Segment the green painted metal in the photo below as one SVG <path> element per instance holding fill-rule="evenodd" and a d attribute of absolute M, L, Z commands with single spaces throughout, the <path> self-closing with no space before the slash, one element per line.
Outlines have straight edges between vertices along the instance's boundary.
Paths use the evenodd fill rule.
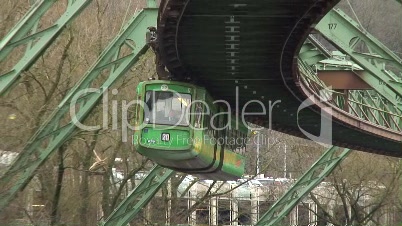
<path fill-rule="evenodd" d="M 325 95 L 328 100 L 335 106 L 361 119 L 393 130 L 402 131 L 400 125 L 402 121 L 402 111 L 400 107 L 394 105 L 385 98 L 379 93 L 374 90 L 351 90 L 346 93 L 330 89 L 319 79 L 316 72 L 316 68 L 306 64 L 307 61 L 299 59 L 299 63 L 298 66 L 302 76 L 302 81 L 319 95 Z M 343 60 L 338 60 L 331 59 L 327 60 L 323 60 L 318 63 L 319 64 L 325 61 L 326 65 L 320 68 L 320 70 L 346 70 L 352 67 L 361 69 L 359 66 Z"/>
<path fill-rule="evenodd" d="M 35 28 L 42 17 L 57 0 L 41 0 L 34 3 L 29 11 L 19 22 L 5 37 L 0 43 L 0 62 L 6 59 L 12 50 L 22 45 L 27 44 L 28 48 L 24 55 L 20 59 L 11 70 L 3 74 L 0 74 L 0 95 L 4 95 L 20 77 L 21 73 L 29 68 L 38 58 L 61 32 L 65 26 L 84 10 L 87 5 L 92 1 L 90 0 L 69 0 L 67 9 L 53 25 L 38 31 Z"/>
<path fill-rule="evenodd" d="M 342 160 L 346 158 L 350 151 L 349 149 L 344 149 L 341 153 L 338 147 L 333 146 L 328 149 L 298 181 L 279 199 L 275 202 L 271 208 L 260 218 L 256 225 L 263 225 L 270 226 L 277 225 L 283 218 L 287 216 L 292 209 L 309 193 L 327 176 L 340 164 Z"/>
<path fill-rule="evenodd" d="M 360 32 L 358 25 L 340 11 L 336 10 L 331 12 L 329 15 L 336 15 L 320 22 L 317 28 L 320 32 L 324 30 L 323 34 L 328 40 L 332 42 L 342 51 L 348 54 L 352 52 L 358 57 L 357 60 L 352 58 L 353 61 L 346 60 L 346 55 L 337 54 L 333 55 L 331 59 L 321 60 L 324 57 L 329 55 L 322 47 L 317 40 L 312 42 L 310 38 L 306 41 L 301 50 L 299 56 L 303 62 L 311 66 L 316 70 L 340 70 L 359 71 L 358 75 L 372 87 L 374 91 L 358 91 L 364 93 L 364 96 L 372 100 L 373 92 L 378 93 L 374 95 L 376 101 L 370 101 L 365 98 L 360 98 L 356 99 L 353 95 L 349 95 L 347 102 L 350 106 L 348 112 L 363 119 L 386 127 L 392 129 L 400 131 L 401 118 L 397 116 L 401 114 L 401 105 L 402 95 L 398 89 L 394 89 L 383 81 L 388 81 L 397 88 L 398 84 L 401 79 L 390 71 L 386 70 L 385 63 L 390 64 L 395 68 L 400 68 L 396 71 L 402 72 L 401 67 L 400 59 L 377 40 L 366 32 Z M 358 42 L 363 42 L 375 57 L 364 54 L 355 51 Z M 367 67 L 361 67 L 355 63 L 364 64 Z M 365 63 L 360 56 L 366 56 Z M 380 57 L 393 60 L 379 60 Z M 351 48 L 345 50 L 343 46 L 348 46 Z M 374 68 L 378 70 L 367 70 L 367 68 Z M 354 32 L 347 32 L 349 28 Z M 357 42 L 355 37 L 360 38 Z M 375 49 L 385 49 L 380 51 Z"/>
<path fill-rule="evenodd" d="M 38 19 L 35 24 L 32 26 L 30 34 L 32 34 L 36 32 L 38 28 L 39 24 L 40 21 Z M 24 53 L 27 53 L 32 47 L 34 43 L 34 40 L 32 40 L 26 44 L 26 52 Z M 30 4 L 32 9 L 32 6 L 36 4 L 36 3 L 40 1 L 30 0 Z M 0 61 L 1 63 L 1 58 Z"/>
<path fill-rule="evenodd" d="M 316 71 L 325 70 L 338 70 L 359 71 L 362 77 L 366 78 L 366 82 L 374 81 L 372 82 L 375 83 L 375 79 L 378 76 L 374 76 L 371 72 L 365 70 L 353 61 L 345 61 L 346 55 L 341 56 L 340 54 L 329 53 L 329 52 L 314 36 L 310 35 L 309 37 L 303 45 L 299 54 L 299 58 L 305 63 L 311 67 Z M 398 94 L 391 90 L 384 92 L 384 88 L 379 86 L 372 86 L 373 90 L 375 90 L 379 93 L 381 93 L 382 97 L 394 105 L 397 106 L 399 102 L 398 102 L 396 97 Z M 374 78 L 373 80 L 368 78 Z M 392 112 L 396 113 L 395 111 Z"/>
<path fill-rule="evenodd" d="M 349 104 L 354 105 L 354 109 L 349 107 L 348 112 L 361 118 L 362 114 L 358 115 L 356 109 L 360 107 L 366 108 L 370 108 L 369 112 L 371 122 L 385 126 L 395 130 L 401 131 L 401 118 L 397 116 L 402 114 L 402 110 L 395 97 L 396 96 L 400 95 L 396 93 L 389 95 L 389 93 L 385 92 L 378 86 L 374 86 L 373 90 L 351 91 L 348 92 L 358 92 L 372 100 L 365 104 L 366 101 L 364 97 L 361 101 L 357 102 L 349 97 Z M 299 56 L 302 63 L 300 64 L 308 64 L 314 71 L 331 70 L 336 70 L 334 71 L 345 70 L 359 72 L 364 78 L 373 77 L 377 77 L 365 70 L 353 61 L 347 60 L 347 56 L 338 51 L 330 53 L 314 36 L 310 35 L 306 41 L 302 46 Z M 388 121 L 383 119 L 377 120 L 373 115 L 375 115 L 379 117 L 388 119 Z M 344 108 L 338 102 L 337 106 L 342 109 Z M 343 94 L 340 93 L 336 98 L 340 98 Z M 382 103 L 376 103 L 373 99 L 377 101 Z M 371 113 L 370 111 L 374 111 L 374 114 Z M 313 73 L 309 73 L 310 77 Z M 346 99 L 342 101 L 345 103 Z"/>
<path fill-rule="evenodd" d="M 401 78 L 402 74 L 402 60 L 384 45 L 366 31 L 362 30 L 359 25 L 339 9 L 330 11 L 317 25 L 316 30 L 318 31 L 329 41 L 335 45 L 339 50 L 350 56 L 353 61 L 362 67 L 366 72 L 359 77 L 368 84 L 375 90 L 383 95 L 389 101 L 396 106 L 401 107 L 402 97 L 402 82 Z M 363 45 L 370 53 L 363 53 L 358 51 L 358 48 L 362 47 Z M 395 71 L 394 72 L 388 69 L 390 65 Z M 401 73 L 401 75 L 396 74 Z"/>
<path fill-rule="evenodd" d="M 140 83 L 137 88 L 137 95 L 142 97 L 145 100 L 147 96 L 153 93 L 166 92 L 177 93 L 181 94 L 181 101 L 187 102 L 187 104 L 180 103 L 183 108 L 172 108 L 178 101 L 179 96 L 174 97 L 173 94 L 169 99 L 165 96 L 163 100 L 171 102 L 169 109 L 157 109 L 157 107 L 152 108 L 151 112 L 138 114 L 137 122 L 144 122 L 148 118 L 149 123 L 144 125 L 144 129 L 136 130 L 134 134 L 134 146 L 139 153 L 151 159 L 155 162 L 168 168 L 178 171 L 191 174 L 204 173 L 203 177 L 206 179 L 217 180 L 237 180 L 244 174 L 245 168 L 245 157 L 242 152 L 242 147 L 245 151 L 245 143 L 239 142 L 246 140 L 248 129 L 242 123 L 236 122 L 234 114 L 230 118 L 222 117 L 218 117 L 218 121 L 223 125 L 229 125 L 225 130 L 218 133 L 215 138 L 211 136 L 215 131 L 210 125 L 210 117 L 204 116 L 196 119 L 196 104 L 190 104 L 190 99 L 200 101 L 205 104 L 198 106 L 198 110 L 202 109 L 212 115 L 217 115 L 221 110 L 213 104 L 213 99 L 203 87 L 196 86 L 192 84 L 174 81 L 155 80 Z M 227 145 L 216 144 L 215 139 L 225 138 Z M 165 117 L 165 110 L 174 112 L 172 119 Z M 169 141 L 160 140 L 164 134 L 169 134 Z M 153 101 L 160 102 L 158 95 L 154 94 Z M 188 116 L 188 125 L 182 120 Z M 152 116 L 154 113 L 158 120 L 154 120 Z M 168 91 L 163 89 L 164 85 L 168 87 Z M 180 112 L 189 112 L 184 115 Z M 193 128 L 206 128 L 202 130 Z M 233 134 L 238 134 L 234 138 Z M 227 122 L 228 118 L 232 120 Z M 238 142 L 235 144 L 236 138 Z"/>
<path fill-rule="evenodd" d="M 77 131 L 77 122 L 82 122 L 90 113 L 102 97 L 104 92 L 111 86 L 138 61 L 140 55 L 147 50 L 147 46 L 145 42 L 145 35 L 149 26 L 155 26 L 157 18 L 158 8 L 146 8 L 134 16 L 129 22 L 103 52 L 95 63 L 58 106 L 47 120 L 41 126 L 25 146 L 22 153 L 18 156 L 16 160 L 0 180 L 0 211 L 16 196 L 16 194 L 20 191 L 27 185 L 34 175 L 36 169 L 42 165 L 52 153 L 64 143 L 69 140 L 75 131 Z M 131 49 L 131 53 L 117 59 L 121 48 L 126 47 L 129 40 L 135 42 L 135 47 Z M 63 123 L 63 119 L 70 118 L 70 107 L 78 105 L 80 106 L 73 119 Z M 110 76 L 100 76 L 108 71 L 110 72 Z M 90 88 L 93 85 L 91 92 L 85 92 L 86 89 Z M 92 83 L 96 80 L 100 87 Z M 76 100 L 77 104 L 72 103 Z"/>
<path fill-rule="evenodd" d="M 11 30 L 0 42 L 0 62 L 3 61 L 12 50 L 10 44 L 16 42 L 14 41 L 19 40 L 28 34 L 34 26 L 40 19 L 50 8 L 57 0 L 50 0 L 48 1 L 41 0 L 34 2 L 31 1 L 31 7 L 27 13 L 24 16 Z"/>
<path fill-rule="evenodd" d="M 150 8 L 157 8 L 158 6 L 157 7 L 157 2 L 154 0 L 147 0 L 147 7 Z"/>
<path fill-rule="evenodd" d="M 158 32 L 160 48 L 161 60 L 167 68 L 176 76 L 193 76 L 196 81 L 203 83 L 211 94 L 218 99 L 224 99 L 233 106 L 245 106 L 249 100 L 262 100 L 265 104 L 267 100 L 281 100 L 281 104 L 276 106 L 275 110 L 277 117 L 269 117 L 269 113 L 260 117 L 258 122 L 268 127 L 273 126 L 278 129 L 283 129 L 290 132 L 299 133 L 301 128 L 312 134 L 320 134 L 319 119 L 319 114 L 308 107 L 303 114 L 303 120 L 297 116 L 298 108 L 305 98 L 300 92 L 294 62 L 294 51 L 298 50 L 302 40 L 298 38 L 306 37 L 300 34 L 311 27 L 314 19 L 320 17 L 319 10 L 334 5 L 336 1 L 325 1 L 321 2 L 301 0 L 286 2 L 257 1 L 252 4 L 234 5 L 232 1 L 214 1 L 214 8 L 200 0 L 194 0 L 186 4 L 166 5 L 166 10 L 161 17 L 161 25 Z M 361 129 L 366 122 L 360 123 L 356 122 L 353 126 L 347 125 L 341 118 L 335 117 L 332 126 L 337 141 L 370 152 L 380 152 L 396 153 L 388 155 L 400 155 L 401 140 L 398 134 L 378 128 L 384 132 L 384 136 L 393 136 L 398 139 L 385 139 L 380 135 L 365 131 Z M 232 30 L 236 34 L 234 40 L 228 40 L 222 37 L 231 34 Z M 243 16 L 247 12 L 254 12 L 253 16 Z M 348 114 L 345 119 L 358 120 Z M 258 112 L 260 108 L 252 108 L 251 112 Z M 185 10 L 180 18 L 180 11 L 183 6 Z M 235 95 L 237 87 L 242 95 Z M 296 25 L 301 17 L 306 19 Z M 240 31 L 240 38 L 236 37 Z M 231 53 L 235 51 L 233 59 Z M 227 7 L 229 4 L 235 7 Z"/>
<path fill-rule="evenodd" d="M 299 58 L 306 63 L 311 66 L 315 65 L 319 62 L 323 60 L 325 60 L 331 57 L 331 54 L 313 35 L 309 35 L 308 39 L 304 42 L 299 53 Z"/>
<path fill-rule="evenodd" d="M 348 100 L 350 108 L 350 113 L 359 113 L 361 117 L 371 122 L 394 130 L 401 131 L 402 114 L 401 110 L 392 105 L 390 105 L 384 101 L 381 95 L 375 92 L 371 92 L 367 90 L 354 90 L 352 91 L 348 91 Z"/>
<path fill-rule="evenodd" d="M 124 226 L 128 224 L 140 211 L 143 207 L 147 205 L 161 187 L 168 179 L 174 175 L 175 171 L 166 169 L 158 165 L 157 164 L 143 180 L 120 204 L 113 212 L 101 225 L 106 226 Z"/>
<path fill-rule="evenodd" d="M 346 55 L 338 51 L 333 51 L 330 58 L 317 62 L 315 66 L 315 70 L 327 70 L 332 71 L 330 70 L 338 71 L 345 70 L 349 71 L 360 72 L 364 71 L 363 68 L 354 62 L 347 59 Z"/>

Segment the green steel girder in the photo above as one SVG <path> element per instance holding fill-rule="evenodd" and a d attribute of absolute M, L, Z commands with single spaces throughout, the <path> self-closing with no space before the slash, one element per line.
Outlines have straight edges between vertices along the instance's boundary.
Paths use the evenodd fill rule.
<path fill-rule="evenodd" d="M 361 75 L 360 79 L 361 78 L 366 78 L 365 81 L 372 87 L 374 91 L 381 94 L 382 97 L 391 103 L 398 108 L 401 109 L 402 106 L 400 104 L 399 98 L 395 98 L 398 94 L 392 90 L 387 87 L 379 86 L 378 80 L 376 85 L 372 84 L 376 82 L 375 77 L 373 74 L 368 71 L 365 70 L 361 71 L 355 67 L 353 68 L 356 68 L 352 70 L 352 69 L 349 65 L 345 65 L 344 67 L 337 65 L 338 66 L 325 65 L 321 61 L 314 65 L 316 65 L 316 69 L 319 70 L 348 70 L 348 66 L 350 71 L 359 71 L 359 73 L 355 75 L 357 76 Z M 384 89 L 387 89 L 387 91 L 384 91 Z M 398 112 L 394 111 L 392 112 L 396 113 Z M 370 78 L 374 78 L 375 79 L 370 79 Z"/>
<path fill-rule="evenodd" d="M 40 0 L 33 4 L 29 11 L 18 23 L 4 38 L 0 43 L 0 62 L 6 59 L 12 50 L 22 45 L 27 44 L 27 51 L 21 57 L 11 70 L 3 74 L 0 74 L 0 96 L 5 94 L 19 78 L 22 72 L 28 69 L 57 37 L 66 25 L 73 20 L 76 16 L 80 14 L 91 1 L 92 0 L 69 0 L 67 9 L 53 25 L 38 31 L 33 27 L 39 22 L 42 17 L 57 0 Z"/>
<path fill-rule="evenodd" d="M 270 226 L 277 225 L 283 218 L 287 216 L 292 209 L 308 194 L 327 176 L 333 171 L 350 152 L 350 149 L 345 149 L 340 153 L 338 154 L 340 148 L 333 146 L 323 153 L 323 154 L 301 178 L 279 199 L 275 202 L 271 208 L 260 218 L 256 225 L 263 225 Z"/>
<path fill-rule="evenodd" d="M 347 70 L 354 71 L 359 70 L 359 73 L 364 77 L 374 76 L 370 72 L 362 70 L 360 66 L 355 66 L 354 62 L 347 62 L 349 63 L 344 65 L 345 61 L 329 60 L 321 60 L 324 55 L 320 55 L 317 57 L 320 52 L 311 47 L 306 47 L 311 45 L 311 43 L 304 43 L 302 49 L 306 46 L 305 49 L 309 48 L 308 52 L 301 52 L 299 56 L 302 61 L 308 65 L 316 70 Z M 390 113 L 401 114 L 402 106 L 398 106 L 398 105 L 391 102 L 391 101 L 395 100 L 394 96 L 384 92 L 380 94 L 382 98 L 388 101 L 395 106 L 387 109 Z M 372 90 L 379 94 L 379 92 L 374 89 Z"/>
<path fill-rule="evenodd" d="M 380 118 L 380 111 L 382 110 L 375 101 L 370 101 L 370 98 L 364 98 L 361 92 L 357 91 L 358 92 L 349 92 L 348 97 L 349 95 L 349 101 L 357 113 L 359 113 L 359 117 L 365 118 L 366 120 L 376 124 L 385 126 L 387 125 L 385 124 L 389 122 L 381 121 Z M 375 112 L 371 111 L 371 114 L 369 111 L 371 110 L 365 106 L 369 106 L 376 110 Z"/>
<path fill-rule="evenodd" d="M 339 70 L 353 71 L 357 71 L 361 72 L 365 70 L 362 70 L 364 69 L 354 62 L 347 59 L 346 55 L 338 51 L 333 51 L 330 58 L 316 62 L 312 65 L 315 69 L 316 70 L 336 70 L 341 71 Z"/>
<path fill-rule="evenodd" d="M 361 103 L 366 106 L 370 106 L 370 109 L 374 110 L 374 115 L 367 112 L 370 118 L 370 121 L 380 125 L 382 125 L 394 130 L 398 130 L 401 131 L 400 127 L 401 123 L 401 118 L 402 114 L 400 109 L 389 106 L 383 101 L 381 94 L 376 93 L 372 94 L 367 90 L 357 90 L 355 91 L 349 91 L 349 97 L 356 99 Z M 385 116 L 387 114 L 388 118 Z M 387 123 L 389 125 L 384 125 Z"/>
<path fill-rule="evenodd" d="M 299 58 L 301 59 L 310 66 L 315 65 L 319 62 L 323 60 L 325 60 L 331 57 L 331 55 L 329 51 L 312 35 L 309 35 L 308 39 L 304 42 L 299 53 Z"/>
<path fill-rule="evenodd" d="M 365 78 L 371 78 L 369 77 L 375 78 L 376 76 L 369 72 L 364 70 L 353 61 L 349 61 L 349 64 L 343 64 L 346 62 L 337 62 L 336 60 L 332 60 L 332 62 L 336 62 L 336 64 L 331 65 L 331 62 L 324 62 L 324 60 L 330 61 L 331 55 L 314 36 L 310 35 L 304 44 L 303 44 L 299 54 L 299 58 L 305 63 L 316 70 L 343 70 L 358 71 Z M 397 107 L 399 102 L 397 102 L 395 97 L 396 93 L 391 90 L 388 92 L 383 92 L 383 88 L 376 86 L 372 86 L 374 90 L 381 93 L 382 96 Z M 365 81 L 370 83 L 370 80 Z M 395 111 L 392 112 L 396 113 Z"/>
<path fill-rule="evenodd" d="M 362 69 L 360 66 L 354 66 L 355 62 L 350 61 L 345 65 L 343 61 L 335 60 L 327 60 L 327 62 L 322 61 L 323 57 L 328 57 L 328 52 L 325 51 L 325 48 L 323 49 L 322 45 L 310 35 L 309 39 L 305 42 L 301 49 L 299 56 L 304 62 L 311 66 L 315 67 L 316 70 L 349 70 L 353 71 L 360 70 L 364 71 L 359 71 L 362 77 L 367 78 L 375 78 L 376 76 L 368 71 Z M 372 87 L 377 93 L 381 93 L 381 96 L 390 102 L 397 107 L 388 107 L 384 103 L 385 108 L 387 108 L 383 110 L 395 114 L 400 114 L 401 111 L 401 107 L 395 96 L 401 96 L 391 90 L 388 92 L 384 92 L 384 87 L 378 86 L 377 87 L 375 83 Z M 335 62 L 337 63 L 331 66 L 331 62 Z M 316 42 L 311 41 L 312 37 L 314 41 Z M 371 80 L 366 80 L 367 83 Z"/>
<path fill-rule="evenodd" d="M 164 169 L 163 167 L 156 165 L 150 172 L 144 180 L 132 191 L 130 193 L 104 222 L 101 223 L 102 226 L 124 226 L 128 224 L 139 212 L 151 200 L 161 187 L 168 179 L 174 175 L 175 171 L 168 169 Z"/>
<path fill-rule="evenodd" d="M 57 0 L 51 0 L 47 1 L 39 0 L 35 2 L 31 2 L 31 7 L 27 13 L 24 16 L 11 30 L 0 42 L 0 62 L 4 60 L 12 50 L 13 44 L 14 43 L 30 33 L 34 26 L 41 18 L 50 8 Z"/>
<path fill-rule="evenodd" d="M 38 130 L 28 142 L 19 156 L 0 180 L 0 211 L 27 185 L 34 175 L 36 169 L 42 165 L 52 153 L 71 137 L 78 130 L 76 122 L 83 122 L 102 97 L 104 92 L 111 86 L 138 61 L 140 55 L 147 50 L 147 46 L 145 42 L 145 35 L 147 31 L 147 27 L 156 25 L 158 10 L 157 8 L 146 8 L 134 16 L 103 52 L 95 63 L 58 106 L 54 111 L 46 122 L 44 122 Z M 80 106 L 74 117 L 66 123 L 62 120 L 70 117 L 70 107 L 75 99 Z M 127 47 L 127 40 L 134 41 L 135 46 L 129 45 L 131 53 L 122 57 L 118 58 L 121 48 Z M 86 88 L 91 88 L 92 84 L 96 92 L 87 93 L 83 92 Z M 110 76 L 101 76 L 107 71 L 109 71 Z M 100 89 L 95 85 L 101 83 Z M 96 84 L 92 83 L 96 80 Z"/>
<path fill-rule="evenodd" d="M 317 25 L 315 29 L 320 32 L 323 36 L 341 51 L 350 56 L 352 60 L 360 66 L 366 71 L 360 78 L 372 87 L 379 93 L 383 94 L 385 98 L 396 106 L 401 107 L 402 95 L 402 85 L 400 77 L 390 71 L 385 69 L 387 65 L 391 65 L 400 72 L 402 72 L 402 60 L 379 41 L 367 32 L 360 29 L 360 26 L 344 13 L 338 9 L 329 12 Z M 363 44 L 371 53 L 361 53 L 356 49 Z"/>
<path fill-rule="evenodd" d="M 303 44 L 301 48 L 298 56 L 300 60 L 312 68 L 316 70 L 346 70 L 350 71 L 357 70 L 364 70 L 360 66 L 351 61 L 347 61 L 346 59 L 343 60 L 337 59 L 341 57 L 326 49 L 313 35 L 309 35 L 307 39 Z M 342 54 L 345 59 L 347 56 Z"/>

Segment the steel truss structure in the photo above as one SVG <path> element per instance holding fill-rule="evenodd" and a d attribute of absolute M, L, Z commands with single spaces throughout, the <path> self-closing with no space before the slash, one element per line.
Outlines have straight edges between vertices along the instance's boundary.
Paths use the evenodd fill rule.
<path fill-rule="evenodd" d="M 302 177 L 298 179 L 296 183 L 279 199 L 275 202 L 271 208 L 260 218 L 256 225 L 268 225 L 266 226 L 277 225 L 285 217 L 289 214 L 291 210 L 323 180 L 327 176 L 339 165 L 342 160 L 346 158 L 350 151 L 348 148 L 339 153 L 339 148 L 334 146 L 323 153 L 323 154 Z"/>
<path fill-rule="evenodd" d="M 18 156 L 16 160 L 0 180 L 0 210 L 7 206 L 10 201 L 27 185 L 34 175 L 35 171 L 47 160 L 49 156 L 63 144 L 68 141 L 77 129 L 76 122 L 82 122 L 87 117 L 106 91 L 138 61 L 139 57 L 147 50 L 147 45 L 144 37 L 148 27 L 156 25 L 156 21 L 158 9 L 154 7 L 149 7 L 136 14 L 102 53 L 96 62 L 57 107 L 46 122 L 45 121 L 25 146 L 22 153 Z M 80 106 L 74 117 L 66 123 L 63 123 L 63 118 L 69 118 L 70 106 Z M 130 49 L 130 53 L 120 57 L 120 49 L 125 48 Z M 102 83 L 99 87 L 92 84 L 95 80 Z M 100 75 L 105 72 L 109 72 L 109 76 L 105 77 Z M 82 92 L 90 88 L 97 90 L 90 92 Z M 150 6 L 155 6 L 154 2 L 150 0 Z M 135 40 L 135 46 L 130 43 Z"/>
<path fill-rule="evenodd" d="M 0 211 L 29 183 L 35 172 L 49 157 L 56 150 L 72 136 L 77 131 L 76 122 L 83 122 L 102 97 L 103 93 L 111 86 L 138 61 L 139 56 L 148 49 L 144 39 L 148 26 L 156 26 L 158 11 L 155 0 L 148 0 L 148 7 L 134 16 L 103 52 L 95 63 L 58 106 L 54 111 L 49 119 L 45 122 L 24 147 L 24 151 L 20 154 L 15 162 L 0 180 Z M 387 112 L 391 114 L 401 114 L 402 83 L 400 78 L 402 74 L 402 60 L 371 35 L 361 29 L 358 24 L 340 10 L 333 10 L 316 26 L 316 30 L 341 51 L 347 55 L 364 70 L 363 74 L 358 74 L 376 93 L 388 103 L 377 103 L 374 99 L 364 100 L 356 94 L 351 95 L 356 100 L 360 98 L 361 104 L 369 105 L 381 112 Z M 0 76 L 0 95 L 8 91 L 17 81 L 23 71 L 27 70 L 52 42 L 67 24 L 73 20 L 91 1 L 87 0 L 70 0 L 66 11 L 53 26 L 37 32 L 35 26 L 43 15 L 49 10 L 56 0 L 39 0 L 32 6 L 30 10 L 0 43 L 0 61 L 6 59 L 13 49 L 21 45 L 28 45 L 27 51 L 10 71 Z M 330 147 L 316 162 L 272 208 L 258 221 L 257 225 L 275 225 L 279 222 L 350 153 L 349 149 L 340 151 L 338 147 Z M 136 216 L 142 207 L 146 205 L 164 183 L 173 175 L 174 171 L 164 169 L 157 165 L 149 174 L 128 196 L 101 225 L 125 225 Z M 320 61 L 330 58 L 330 53 L 311 35 L 301 49 L 299 58 L 302 63 L 299 67 L 314 80 L 314 70 L 325 70 Z M 62 123 L 62 119 L 67 117 L 71 105 L 80 106 L 75 118 L 66 123 Z M 390 129 L 400 129 L 401 123 L 400 119 L 393 122 L 377 123 L 383 126 L 388 123 Z M 93 81 L 101 79 L 101 73 L 109 72 L 109 77 L 103 78 L 101 86 L 92 85 Z M 357 47 L 363 45 L 370 53 L 357 52 Z M 129 54 L 121 56 L 120 51 L 123 47 L 131 50 Z M 98 91 L 88 93 L 82 93 L 87 88 L 93 88 Z M 345 70 L 354 70 L 353 66 Z M 370 116 L 365 118 L 370 121 Z"/>
<path fill-rule="evenodd" d="M 172 170 L 165 169 L 160 166 L 155 166 L 150 172 L 143 180 L 120 204 L 106 220 L 101 225 L 107 226 L 126 225 L 138 214 L 141 209 L 147 205 L 161 187 L 175 172 Z"/>
<path fill-rule="evenodd" d="M 92 0 L 69 0 L 65 11 L 54 24 L 39 31 L 37 29 L 38 24 L 43 16 L 52 6 L 58 0 L 39 0 L 35 2 L 27 13 L 3 39 L 0 43 L 0 62 L 6 59 L 13 50 L 21 46 L 25 45 L 27 49 L 25 53 L 10 71 L 0 75 L 0 96 L 5 94 L 18 80 L 20 77 L 22 72 L 29 69 L 32 64 L 36 61 L 58 36 L 68 23 L 69 23 L 85 9 Z"/>

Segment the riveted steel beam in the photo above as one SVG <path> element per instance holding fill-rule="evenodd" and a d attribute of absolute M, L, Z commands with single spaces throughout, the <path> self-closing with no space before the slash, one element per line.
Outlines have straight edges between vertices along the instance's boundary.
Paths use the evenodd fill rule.
<path fill-rule="evenodd" d="M 170 177 L 174 175 L 174 171 L 169 169 L 165 169 L 160 166 L 155 166 L 150 172 L 136 188 L 132 191 L 130 193 L 104 222 L 101 222 L 101 225 L 106 226 L 125 226 L 139 213 L 141 209 L 147 205 L 161 187 Z"/>
<path fill-rule="evenodd" d="M 315 29 L 336 47 L 341 51 L 349 56 L 356 63 L 364 69 L 367 73 L 357 73 L 357 75 L 379 93 L 383 94 L 385 98 L 393 104 L 401 108 L 402 94 L 402 82 L 401 75 L 397 75 L 398 73 L 402 73 L 402 60 L 378 40 L 371 35 L 366 31 L 362 30 L 359 25 L 339 9 L 329 12 L 317 25 Z M 363 53 L 358 51 L 358 47 L 363 47 L 369 51 L 368 53 Z M 394 68 L 394 72 L 387 68 Z"/>
<path fill-rule="evenodd" d="M 310 66 L 315 65 L 319 62 L 323 60 L 325 60 L 331 57 L 331 53 L 312 35 L 309 35 L 308 39 L 304 42 L 299 53 L 299 58 L 301 59 Z"/>
<path fill-rule="evenodd" d="M 35 2 L 30 2 L 34 4 L 32 4 L 29 10 L 24 16 L 11 30 L 0 42 L 0 62 L 4 60 L 12 50 L 13 43 L 14 43 L 30 33 L 33 28 L 35 24 L 37 24 L 40 19 L 50 8 L 57 0 L 50 0 L 48 1 L 40 0 Z"/>
<path fill-rule="evenodd" d="M 310 35 L 309 37 L 303 45 L 299 54 L 299 58 L 305 63 L 311 67 L 319 74 L 326 71 L 339 71 L 343 70 L 353 74 L 370 86 L 370 88 L 380 93 L 388 101 L 396 106 L 398 106 L 399 101 L 394 97 L 398 95 L 387 87 L 382 87 L 376 86 L 378 82 L 375 75 L 365 70 L 353 61 L 346 61 L 346 56 L 334 55 L 330 53 L 322 45 L 314 36 Z M 361 78 L 367 78 L 364 80 Z M 384 89 L 386 90 L 384 93 Z"/>
<path fill-rule="evenodd" d="M 14 163 L 3 176 L 0 180 L 0 211 L 16 196 L 16 194 L 20 191 L 27 185 L 34 175 L 35 171 L 43 164 L 52 153 L 64 143 L 71 138 L 74 132 L 78 130 L 77 122 L 83 122 L 101 99 L 104 93 L 110 87 L 138 61 L 139 57 L 147 48 L 145 41 L 145 35 L 147 31 L 147 27 L 156 25 L 158 8 L 146 8 L 134 16 L 103 52 L 95 63 L 56 108 L 47 121 L 43 123 L 36 133 L 30 139 Z M 129 48 L 131 52 L 123 57 L 118 58 L 121 49 L 125 46 L 127 41 L 133 41 L 135 44 L 135 49 Z M 70 110 L 77 106 L 77 110 L 74 115 Z M 109 72 L 109 76 L 102 76 L 105 72 Z M 67 122 L 63 121 L 67 118 L 72 118 Z"/>
<path fill-rule="evenodd" d="M 6 59 L 7 56 L 16 48 L 23 45 L 27 46 L 26 52 L 21 56 L 20 60 L 16 63 L 12 69 L 0 75 L 0 95 L 2 95 L 10 89 L 20 77 L 22 72 L 29 69 L 29 68 L 42 54 L 61 32 L 67 24 L 73 20 L 76 16 L 80 14 L 91 1 L 92 0 L 69 0 L 66 10 L 54 24 L 38 31 L 35 28 L 43 16 L 57 0 L 40 0 L 33 4 L 29 11 L 3 39 L 0 43 L 0 62 Z"/>
<path fill-rule="evenodd" d="M 327 176 L 344 160 L 351 151 L 348 149 L 344 149 L 341 153 L 338 147 L 333 146 L 323 153 L 323 154 L 302 177 L 280 198 L 276 201 L 273 205 L 259 220 L 256 225 L 262 225 L 271 226 L 279 224 L 282 219 L 287 216 L 292 209 L 308 194 Z"/>

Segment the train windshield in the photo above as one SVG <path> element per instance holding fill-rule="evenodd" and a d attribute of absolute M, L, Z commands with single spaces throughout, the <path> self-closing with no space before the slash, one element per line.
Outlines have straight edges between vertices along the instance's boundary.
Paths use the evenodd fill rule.
<path fill-rule="evenodd" d="M 188 126 L 190 119 L 188 113 L 190 111 L 186 109 L 191 106 L 191 94 L 176 93 L 167 91 L 147 91 L 145 97 L 145 101 L 147 108 L 144 113 L 144 119 L 146 123 L 150 123 L 168 125 Z"/>

